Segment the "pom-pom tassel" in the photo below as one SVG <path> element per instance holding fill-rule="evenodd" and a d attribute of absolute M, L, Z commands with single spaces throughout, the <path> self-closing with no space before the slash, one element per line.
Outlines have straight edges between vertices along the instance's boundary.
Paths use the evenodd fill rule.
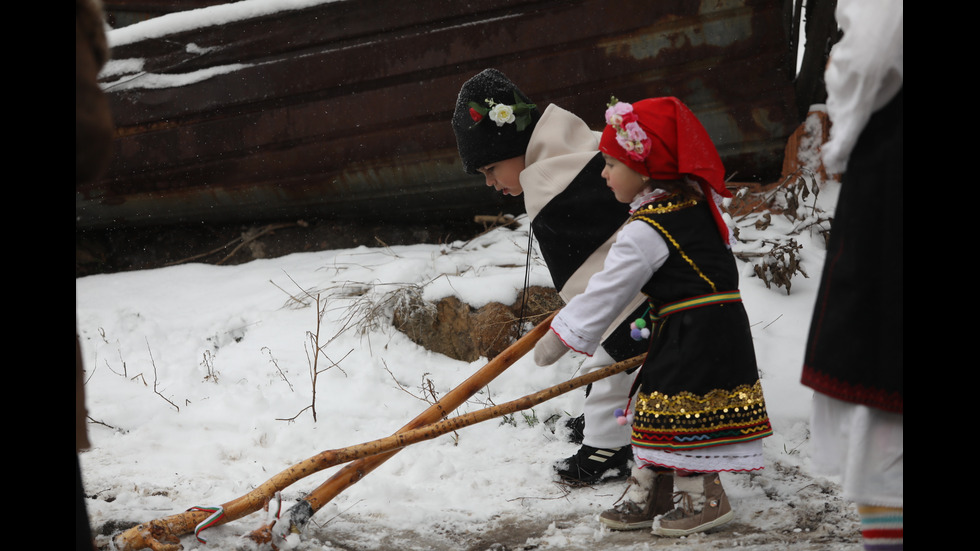
<path fill-rule="evenodd" d="M 632 424 L 633 420 L 633 414 L 625 412 L 623 409 L 617 408 L 614 412 L 617 422 L 620 425 Z"/>
<path fill-rule="evenodd" d="M 630 335 L 633 340 L 640 341 L 649 339 L 651 332 L 647 326 L 647 322 L 645 318 L 650 309 L 648 307 L 644 315 L 630 323 Z"/>

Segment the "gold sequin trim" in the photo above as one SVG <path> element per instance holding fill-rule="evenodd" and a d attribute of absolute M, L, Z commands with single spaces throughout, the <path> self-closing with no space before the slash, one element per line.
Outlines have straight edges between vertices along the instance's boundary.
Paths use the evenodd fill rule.
<path fill-rule="evenodd" d="M 702 397 L 686 392 L 671 396 L 657 392 L 639 395 L 631 433 L 631 442 L 637 446 L 654 449 L 687 450 L 749 441 L 770 436 L 772 431 L 762 394 L 761 385 L 759 381 L 752 385 L 743 385 L 734 390 L 715 390 Z"/>
<path fill-rule="evenodd" d="M 761 383 L 758 379 L 753 385 L 742 385 L 733 390 L 716 389 L 703 396 L 685 392 L 672 396 L 657 392 L 647 394 L 640 392 L 636 406 L 638 415 L 655 418 L 666 415 L 686 419 L 697 419 L 703 416 L 710 416 L 721 420 L 727 418 L 744 418 L 747 413 L 764 411 L 764 400 Z"/>
<path fill-rule="evenodd" d="M 677 211 L 697 205 L 699 201 L 698 199 L 690 199 L 673 202 L 678 196 L 672 196 L 671 199 L 665 202 L 658 202 L 643 206 L 634 213 L 634 217 L 648 213 L 653 214 L 663 214 Z"/>

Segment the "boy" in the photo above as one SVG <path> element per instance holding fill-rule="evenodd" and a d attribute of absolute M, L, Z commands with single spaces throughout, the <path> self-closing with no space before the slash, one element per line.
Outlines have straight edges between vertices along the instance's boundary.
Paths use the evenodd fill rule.
<path fill-rule="evenodd" d="M 523 195 L 531 227 L 559 295 L 566 303 L 584 290 L 590 276 L 600 270 L 617 230 L 628 220 L 628 206 L 617 202 L 600 176 L 605 162 L 598 150 L 598 138 L 581 119 L 553 104 L 542 112 L 504 75 L 495 69 L 486 69 L 466 82 L 460 90 L 452 122 L 465 172 L 484 175 L 486 184 L 507 195 Z M 629 426 L 619 426 L 612 412 L 627 400 L 633 376 L 623 373 L 595 382 L 586 394 L 582 445 L 576 454 L 555 465 L 559 476 L 571 484 L 592 484 L 602 480 L 622 478 L 628 474 L 631 455 Z M 584 371 L 611 364 L 646 352 L 646 343 L 630 339 L 628 322 L 640 316 L 647 305 L 641 293 L 607 330 L 600 348 L 582 365 Z"/>

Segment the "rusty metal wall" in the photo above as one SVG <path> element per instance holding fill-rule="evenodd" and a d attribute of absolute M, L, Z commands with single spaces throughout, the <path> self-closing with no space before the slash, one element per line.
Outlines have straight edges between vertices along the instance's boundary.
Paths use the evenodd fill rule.
<path fill-rule="evenodd" d="M 511 77 L 541 108 L 553 102 L 577 114 L 598 131 L 610 94 L 626 101 L 671 94 L 686 102 L 707 127 L 735 181 L 768 181 L 778 176 L 786 138 L 798 124 L 783 2 L 774 0 L 552 1 L 504 0 L 449 2 L 442 0 L 344 0 L 303 9 L 197 29 L 113 47 L 114 60 L 140 59 L 142 72 L 104 78 L 117 130 L 112 166 L 103 181 L 76 193 L 76 227 L 241 221 L 306 217 L 373 217 L 380 220 L 462 217 L 520 206 L 495 195 L 461 170 L 449 121 L 460 85 L 479 71 L 492 65 Z M 182 86 L 159 84 L 164 78 L 185 79 L 217 67 L 235 68 Z"/>

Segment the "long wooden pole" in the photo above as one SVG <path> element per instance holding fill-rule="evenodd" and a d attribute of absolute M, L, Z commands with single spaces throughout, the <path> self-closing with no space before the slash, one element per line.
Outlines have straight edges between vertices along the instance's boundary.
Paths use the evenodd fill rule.
<path fill-rule="evenodd" d="M 550 324 L 557 312 L 555 312 L 486 365 L 486 366 L 448 393 L 441 399 L 399 430 L 396 434 L 416 429 L 443 419 L 534 347 L 537 342 L 550 328 Z M 292 506 L 279 521 L 291 532 L 300 533 L 313 514 L 344 490 L 357 482 L 396 454 L 400 449 L 390 451 L 357 460 L 347 465 L 301 500 Z"/>
<path fill-rule="evenodd" d="M 372 441 L 333 450 L 327 450 L 305 461 L 312 463 L 317 471 L 351 461 L 400 449 L 419 442 L 430 440 L 442 435 L 488 420 L 528 409 L 575 389 L 638 366 L 642 363 L 646 355 L 640 355 L 590 372 L 545 389 L 505 403 L 463 414 L 415 429 L 398 432 L 390 436 Z"/>
<path fill-rule="evenodd" d="M 308 460 L 318 470 L 354 460 L 389 457 L 406 446 L 431 439 L 484 421 L 524 410 L 591 383 L 638 366 L 643 362 L 645 355 L 641 355 L 599 369 L 521 398 L 495 406 L 482 409 L 430 424 L 419 428 L 400 431 L 388 437 L 369 442 L 335 450 L 328 450 Z M 296 519 L 288 516 L 255 530 L 248 537 L 258 543 L 267 543 L 273 539 L 272 529 L 279 522 L 286 522 L 290 524 L 276 528 L 276 533 L 281 535 L 302 530 L 304 526 L 295 524 Z M 308 522 L 313 511 L 302 519 Z M 302 507 L 307 498 L 296 504 Z"/>
<path fill-rule="evenodd" d="M 549 329 L 555 312 L 434 404 L 397 432 L 402 432 L 418 428 L 441 420 L 526 354 Z M 133 551 L 150 548 L 154 551 L 181 551 L 178 536 L 190 533 L 213 513 L 207 511 L 189 510 L 182 513 L 140 524 L 114 536 L 113 543 L 120 551 Z M 288 522 L 289 530 L 300 531 L 316 511 L 346 488 L 352 485 L 393 456 L 399 449 L 357 460 L 344 467 L 300 502 L 289 509 L 280 522 Z M 224 515 L 212 525 L 220 525 L 237 519 L 259 510 L 278 492 L 293 483 L 318 471 L 304 461 L 280 473 L 251 492 L 222 505 Z"/>

